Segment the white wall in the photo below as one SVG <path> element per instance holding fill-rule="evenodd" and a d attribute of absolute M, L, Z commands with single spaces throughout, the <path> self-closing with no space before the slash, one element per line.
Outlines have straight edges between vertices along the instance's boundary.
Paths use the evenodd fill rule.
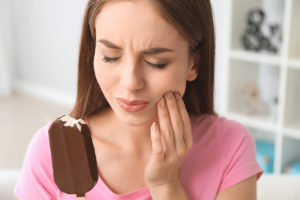
<path fill-rule="evenodd" d="M 14 86 L 22 90 L 26 90 L 32 93 L 48 97 L 60 95 L 62 101 L 67 100 L 75 96 L 77 72 L 77 62 L 79 45 L 80 31 L 86 1 L 78 0 L 22 0 L 13 0 L 14 26 L 14 57 L 15 63 Z"/>
<path fill-rule="evenodd" d="M 11 80 L 10 80 L 12 72 L 12 67 L 13 63 L 12 56 L 13 49 L 12 48 L 12 41 L 11 32 L 12 28 L 11 11 L 11 1 L 9 0 L 1 0 L 0 3 L 0 96 L 9 96 L 11 92 Z"/>
<path fill-rule="evenodd" d="M 223 58 L 222 54 L 224 50 L 224 28 L 223 23 L 224 25 L 224 21 L 225 9 L 224 11 L 226 1 L 222 0 L 211 0 L 212 5 L 214 14 L 215 25 L 216 39 L 216 52 L 215 73 L 215 108 L 217 112 L 221 112 L 221 105 L 222 97 L 221 99 L 222 93 L 221 88 L 220 86 L 222 82 L 223 66 L 222 68 L 223 64 L 222 58 Z"/>

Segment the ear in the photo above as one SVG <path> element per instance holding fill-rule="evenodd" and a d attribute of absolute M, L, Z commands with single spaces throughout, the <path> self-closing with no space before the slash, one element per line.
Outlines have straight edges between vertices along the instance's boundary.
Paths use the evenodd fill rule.
<path fill-rule="evenodd" d="M 195 57 L 193 56 L 192 55 L 189 63 L 188 70 L 188 71 L 186 79 L 188 81 L 192 81 L 196 79 L 198 75 L 197 70 L 195 64 Z"/>

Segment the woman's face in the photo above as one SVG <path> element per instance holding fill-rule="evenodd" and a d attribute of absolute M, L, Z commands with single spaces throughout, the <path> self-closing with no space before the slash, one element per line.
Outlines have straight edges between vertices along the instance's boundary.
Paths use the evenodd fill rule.
<path fill-rule="evenodd" d="M 192 58 L 188 55 L 188 43 L 177 31 L 173 26 L 169 24 L 145 1 L 113 1 L 108 3 L 102 8 L 95 21 L 96 37 L 96 46 L 94 60 L 94 68 L 97 81 L 102 90 L 105 97 L 116 115 L 121 119 L 133 124 L 138 124 L 145 123 L 156 117 L 156 105 L 162 97 L 168 91 L 177 91 L 183 96 L 186 86 L 186 81 L 194 80 L 197 76 L 196 71 L 192 69 L 194 62 Z M 149 102 L 145 108 L 139 111 L 133 112 L 127 111 L 122 108 L 115 98 L 122 98 L 130 101 L 135 100 L 143 100 Z"/>

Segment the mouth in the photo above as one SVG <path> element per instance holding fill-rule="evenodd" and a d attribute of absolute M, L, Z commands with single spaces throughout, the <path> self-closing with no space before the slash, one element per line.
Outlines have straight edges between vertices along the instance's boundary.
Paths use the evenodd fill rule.
<path fill-rule="evenodd" d="M 131 105 L 140 105 L 144 104 L 149 103 L 148 101 L 140 100 L 129 100 L 121 98 L 116 98 L 117 100 L 118 101 L 125 104 L 133 106 Z"/>
<path fill-rule="evenodd" d="M 116 99 L 120 107 L 124 110 L 128 112 L 136 112 L 141 111 L 147 107 L 149 103 L 149 102 L 141 100 L 130 101 L 126 100 L 124 101 L 123 99 L 117 98 Z"/>

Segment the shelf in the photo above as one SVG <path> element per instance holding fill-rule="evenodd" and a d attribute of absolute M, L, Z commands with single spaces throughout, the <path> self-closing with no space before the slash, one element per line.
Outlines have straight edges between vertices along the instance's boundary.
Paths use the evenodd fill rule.
<path fill-rule="evenodd" d="M 285 104 L 285 111 L 284 126 L 288 128 L 292 128 L 300 130 L 300 79 L 300 70 L 298 69 L 288 69 L 287 78 L 286 92 L 285 99 L 286 97 Z"/>
<path fill-rule="evenodd" d="M 249 11 L 257 8 L 261 8 L 264 11 L 265 17 L 261 25 L 257 25 L 261 31 L 260 31 L 264 37 L 269 39 L 272 45 L 273 45 L 278 49 L 276 54 L 278 57 L 281 53 L 280 31 L 282 30 L 283 18 L 284 5 L 284 1 L 278 0 L 275 2 L 271 0 L 254 0 L 250 1 L 246 0 L 232 0 L 231 31 L 231 39 L 230 48 L 236 50 L 241 50 L 245 49 L 243 42 L 243 38 L 245 34 L 247 29 L 256 30 L 249 27 L 248 21 L 249 15 Z M 275 24 L 279 25 L 279 30 L 275 36 L 271 37 L 270 26 Z M 253 31 L 248 35 L 249 41 L 260 41 L 255 39 L 259 37 Z M 262 50 L 259 52 L 267 52 L 267 50 Z M 254 42 L 252 43 L 258 43 Z"/>
<path fill-rule="evenodd" d="M 284 173 L 286 173 L 287 169 L 287 167 L 290 167 L 295 163 L 300 161 L 300 147 L 299 149 L 300 144 L 300 140 L 294 139 L 295 138 L 284 137 L 283 140 L 283 144 L 282 161 L 281 172 Z M 299 176 L 300 174 L 300 168 L 299 170 Z"/>
<path fill-rule="evenodd" d="M 239 122 L 244 125 L 250 128 L 256 128 L 262 131 L 269 132 L 270 132 L 273 134 L 275 134 L 277 127 L 277 126 L 275 123 L 266 121 L 266 118 L 262 117 L 245 116 L 235 113 L 227 113 L 226 116 L 227 117 L 230 119 L 232 119 Z"/>
<path fill-rule="evenodd" d="M 258 119 L 262 119 L 268 122 L 276 122 L 277 118 L 278 110 L 278 96 L 279 74 L 279 68 L 273 65 L 267 64 L 261 64 L 231 59 L 229 69 L 229 79 L 228 102 L 229 102 L 227 110 L 228 113 L 234 113 Z"/>
<path fill-rule="evenodd" d="M 300 59 L 289 59 L 288 62 L 288 66 L 289 68 L 298 69 L 300 70 Z"/>
<path fill-rule="evenodd" d="M 300 176 L 300 27 L 299 23 L 300 15 L 300 0 L 231 0 L 227 9 L 229 14 L 224 18 L 228 20 L 227 26 L 224 38 L 228 40 L 225 44 L 224 61 L 224 89 L 222 109 L 224 116 L 230 119 L 237 121 L 246 126 L 254 137 L 257 147 L 257 159 L 263 167 L 271 167 L 273 173 L 267 175 L 282 175 L 287 176 L 296 174 Z M 252 25 L 248 23 L 249 11 L 255 9 L 262 8 L 265 15 L 265 19 L 261 26 Z M 272 52 L 260 47 L 262 41 L 267 41 L 264 39 L 269 39 L 273 45 L 275 45 L 278 51 Z M 273 36 L 267 35 L 265 31 L 270 29 L 270 25 L 279 24 L 279 31 Z M 257 34 L 256 30 L 263 34 L 262 40 L 257 40 Z M 245 38 L 250 40 L 246 41 L 244 36 L 247 30 L 252 36 Z M 272 159 L 273 163 L 265 162 L 268 158 Z M 257 48 L 250 45 L 257 42 Z"/>
<path fill-rule="evenodd" d="M 289 46 L 290 46 L 289 51 L 289 58 L 296 59 L 300 60 L 300 36 L 299 38 L 300 32 L 299 20 L 300 18 L 300 1 L 298 0 L 293 0 L 292 10 L 291 23 L 290 39 Z"/>
<path fill-rule="evenodd" d="M 261 140 L 270 142 L 275 143 L 275 139 L 276 135 L 275 130 L 271 131 L 266 130 L 262 130 L 256 127 L 254 128 L 250 126 L 247 126 L 246 124 L 246 126 L 253 136 L 255 140 Z"/>
<path fill-rule="evenodd" d="M 300 127 L 299 124 L 297 128 L 284 128 L 283 132 L 284 136 L 285 136 L 296 139 L 300 140 Z"/>
<path fill-rule="evenodd" d="M 233 59 L 250 62 L 258 63 L 262 63 L 271 64 L 278 67 L 280 64 L 281 60 L 279 56 L 277 55 L 270 54 L 266 53 L 259 53 L 242 50 L 231 50 L 230 55 L 231 58 Z"/>
<path fill-rule="evenodd" d="M 264 173 L 268 173 L 269 174 L 274 172 L 275 154 L 275 134 L 273 133 L 263 131 L 248 127 L 249 130 L 253 136 L 255 140 L 257 161 L 264 171 Z"/>

